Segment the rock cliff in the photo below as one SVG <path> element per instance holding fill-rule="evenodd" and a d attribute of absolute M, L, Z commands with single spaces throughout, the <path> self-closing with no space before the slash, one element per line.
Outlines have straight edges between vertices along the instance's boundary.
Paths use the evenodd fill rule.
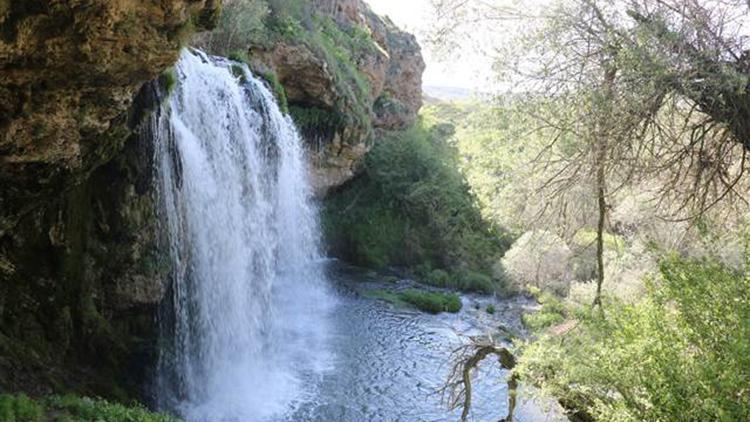
<path fill-rule="evenodd" d="M 63 390 L 118 397 L 131 395 L 144 385 L 146 362 L 153 359 L 157 307 L 168 291 L 169 262 L 160 251 L 152 175 L 152 139 L 149 119 L 167 93 L 169 69 L 192 33 L 216 24 L 221 0 L 72 0 L 65 2 L 48 0 L 0 1 L 0 305 L 0 391 L 24 390 L 38 395 Z M 424 66 L 416 39 L 370 11 L 362 0 L 310 0 L 310 21 L 288 23 L 285 34 L 251 46 L 246 53 L 250 64 L 287 95 L 289 108 L 315 153 L 314 176 L 321 194 L 353 177 L 359 163 L 381 131 L 404 128 L 415 120 L 421 104 L 421 76 Z"/>
<path fill-rule="evenodd" d="M 126 387 L 134 387 L 144 365 L 130 365 L 148 354 L 156 306 L 164 294 L 167 265 L 158 252 L 151 179 L 151 141 L 138 135 L 149 111 L 157 107 L 161 95 L 157 84 L 147 84 L 175 62 L 181 46 L 193 31 L 213 26 L 219 9 L 219 0 L 74 0 L 63 2 L 47 0 L 0 1 L 0 236 L 0 390 L 22 390 L 42 394 L 56 389 L 122 397 Z"/>
<path fill-rule="evenodd" d="M 301 26 L 289 36 L 252 46 L 249 52 L 252 67 L 262 73 L 273 73 L 285 89 L 290 111 L 306 137 L 314 153 L 313 178 L 316 190 L 321 194 L 344 183 L 354 175 L 361 160 L 381 131 L 402 129 L 413 123 L 422 104 L 421 79 L 425 66 L 418 43 L 413 35 L 400 30 L 387 18 L 378 17 L 363 0 L 312 0 L 312 25 Z"/>

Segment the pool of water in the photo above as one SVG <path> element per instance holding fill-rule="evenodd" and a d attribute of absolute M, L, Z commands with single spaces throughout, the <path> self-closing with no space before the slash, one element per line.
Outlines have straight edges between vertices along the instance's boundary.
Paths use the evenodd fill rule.
<path fill-rule="evenodd" d="M 471 336 L 486 334 L 501 326 L 521 332 L 520 316 L 523 309 L 534 305 L 524 299 L 498 299 L 476 295 L 462 295 L 463 308 L 460 313 L 432 315 L 409 309 L 397 309 L 384 301 L 368 298 L 362 294 L 372 289 L 401 289 L 410 287 L 410 281 L 386 282 L 371 273 L 333 263 L 328 271 L 338 297 L 332 318 L 333 329 L 330 337 L 331 359 L 328 370 L 308 377 L 309 393 L 295 404 L 283 419 L 292 421 L 455 421 L 460 419 L 460 410 L 450 411 L 443 402 L 439 389 L 445 382 L 452 363 L 451 354 Z M 497 421 L 507 416 L 507 372 L 493 359 L 486 359 L 480 367 L 475 381 L 471 421 Z M 559 415 L 526 398 L 522 389 L 514 421 L 545 421 L 562 420 Z M 496 312 L 490 316 L 485 310 L 488 303 L 495 305 Z"/>

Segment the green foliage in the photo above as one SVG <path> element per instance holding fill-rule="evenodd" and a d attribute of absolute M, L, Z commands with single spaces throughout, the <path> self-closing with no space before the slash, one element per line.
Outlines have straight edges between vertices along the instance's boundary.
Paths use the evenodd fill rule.
<path fill-rule="evenodd" d="M 497 291 L 501 287 L 494 283 L 491 277 L 482 273 L 474 271 L 461 271 L 455 277 L 456 281 L 455 283 L 457 287 L 463 290 L 485 293 L 492 293 Z"/>
<path fill-rule="evenodd" d="M 345 118 L 337 112 L 316 107 L 300 107 L 292 104 L 289 108 L 289 113 L 300 131 L 306 138 L 312 139 L 316 136 L 322 136 L 326 138 L 332 135 L 343 127 Z"/>
<path fill-rule="evenodd" d="M 527 381 L 538 385 L 555 397 L 600 420 L 748 420 L 750 416 L 750 397 L 747 393 L 750 377 L 750 278 L 711 261 L 686 261 L 671 256 L 660 264 L 661 277 L 650 282 L 647 296 L 635 304 L 609 303 L 604 314 L 587 309 L 578 310 L 578 326 L 562 336 L 544 335 L 537 341 L 527 346 L 523 352 L 518 370 Z"/>
<path fill-rule="evenodd" d="M 269 9 L 266 2 L 253 0 L 224 0 L 222 7 L 222 11 L 215 29 L 204 35 L 198 40 L 198 44 L 213 54 L 226 55 L 234 51 L 246 51 L 251 44 L 262 42 L 268 37 L 267 32 L 266 22 L 269 17 Z"/>
<path fill-rule="evenodd" d="M 455 313 L 459 312 L 462 307 L 461 299 L 457 294 L 453 293 L 431 292 L 414 289 L 410 289 L 403 292 L 396 292 L 385 290 L 377 290 L 366 293 L 368 297 L 383 299 L 397 306 L 401 306 L 410 305 L 422 311 L 434 314 L 445 312 Z"/>
<path fill-rule="evenodd" d="M 450 274 L 444 270 L 439 269 L 435 269 L 430 272 L 426 279 L 429 284 L 440 287 L 446 287 L 452 285 L 452 280 Z"/>
<path fill-rule="evenodd" d="M 456 313 L 460 311 L 462 304 L 459 296 L 454 293 L 427 292 L 413 289 L 403 292 L 401 295 L 404 301 L 413 305 L 419 309 L 426 312 L 433 313 L 447 312 Z"/>
<path fill-rule="evenodd" d="M 231 52 L 227 55 L 228 59 L 246 64 L 250 62 L 249 57 L 245 51 L 241 50 L 236 50 Z"/>
<path fill-rule="evenodd" d="M 162 84 L 168 96 L 173 92 L 175 87 L 176 87 L 178 82 L 178 78 L 176 72 L 174 68 L 170 68 L 165 71 L 161 74 Z"/>
<path fill-rule="evenodd" d="M 543 292 L 539 292 L 537 299 L 541 306 L 537 312 L 522 315 L 522 322 L 524 326 L 533 331 L 540 331 L 563 322 L 567 319 L 568 312 L 562 301 L 551 293 L 547 291 Z"/>
<path fill-rule="evenodd" d="M 0 396 L 0 419 L 4 422 L 40 422 L 44 421 L 75 422 L 124 421 L 133 422 L 177 422 L 174 418 L 150 412 L 139 404 L 130 407 L 100 399 L 93 399 L 68 395 L 64 396 L 52 396 L 38 400 L 33 400 L 22 394 L 15 395 L 4 394 Z"/>
<path fill-rule="evenodd" d="M 43 421 L 44 410 L 40 405 L 25 395 L 21 394 L 16 395 L 0 394 L 0 420 L 7 422 L 39 422 Z"/>
<path fill-rule="evenodd" d="M 452 285 L 469 290 L 489 292 L 497 290 L 500 284 L 486 275 L 508 246 L 508 242 L 503 233 L 486 225 L 482 219 L 464 178 L 457 168 L 455 151 L 427 125 L 419 123 L 403 133 L 394 133 L 377 142 L 366 158 L 362 175 L 327 200 L 323 216 L 324 229 L 334 253 L 352 262 L 370 267 L 403 266 L 415 270 L 420 266 L 419 277 L 440 286 Z M 447 277 L 447 273 L 454 273 L 454 277 Z M 443 272 L 432 272 L 436 268 Z"/>
<path fill-rule="evenodd" d="M 145 422 L 177 422 L 174 418 L 167 416 L 150 412 L 140 405 L 135 405 L 130 407 L 100 399 L 83 398 L 69 395 L 67 396 L 52 396 L 42 401 L 48 410 L 62 415 L 59 420 L 84 421 L 122 421 Z"/>
<path fill-rule="evenodd" d="M 490 304 L 486 306 L 486 312 L 491 315 L 493 315 L 496 311 L 496 309 L 494 305 Z"/>
<path fill-rule="evenodd" d="M 289 114 L 288 102 L 285 88 L 278 79 L 277 75 L 273 72 L 267 72 L 260 75 L 267 82 L 269 87 L 274 94 L 277 100 L 279 107 L 283 113 Z"/>

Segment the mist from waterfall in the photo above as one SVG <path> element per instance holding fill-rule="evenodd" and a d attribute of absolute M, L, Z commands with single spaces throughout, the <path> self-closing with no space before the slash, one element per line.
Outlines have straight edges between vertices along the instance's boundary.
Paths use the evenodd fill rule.
<path fill-rule="evenodd" d="M 331 365 L 328 355 L 329 319 L 334 300 L 328 292 L 320 249 L 319 223 L 308 180 L 305 152 L 293 122 L 280 111 L 271 92 L 242 64 L 186 49 L 175 67 L 177 84 L 155 125 L 161 215 L 172 265 L 170 299 L 161 319 L 162 332 L 156 389 L 160 408 L 175 412 L 189 421 L 256 421 L 281 418 L 298 403 L 314 395 L 314 379 Z"/>

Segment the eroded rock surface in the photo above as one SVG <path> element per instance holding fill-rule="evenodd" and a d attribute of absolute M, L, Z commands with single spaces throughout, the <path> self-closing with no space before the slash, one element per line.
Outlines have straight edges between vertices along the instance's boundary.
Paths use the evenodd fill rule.
<path fill-rule="evenodd" d="M 0 1 L 0 147 L 0 206 L 0 235 L 51 194 L 83 179 L 86 173 L 104 163 L 118 151 L 127 135 L 127 111 L 136 92 L 144 82 L 152 80 L 175 62 L 181 45 L 196 28 L 210 26 L 217 16 L 218 0 L 151 0 L 141 1 L 119 0 L 74 0 L 62 2 L 49 0 Z"/>
<path fill-rule="evenodd" d="M 165 94 L 157 83 L 144 84 L 158 77 L 177 60 L 181 45 L 193 31 L 214 25 L 220 0 L 15 0 L 0 2 L 0 391 L 21 390 L 37 394 L 70 391 L 121 398 L 135 391 L 151 354 L 156 306 L 165 295 L 168 261 L 159 253 L 153 190 L 151 140 L 138 135 L 151 111 L 157 108 Z"/>
<path fill-rule="evenodd" d="M 425 66 L 418 43 L 413 35 L 400 30 L 389 19 L 378 17 L 362 0 L 312 0 L 317 17 L 329 18 L 336 27 L 321 25 L 324 42 L 294 39 L 278 40 L 271 45 L 253 46 L 249 54 L 254 69 L 261 73 L 273 72 L 285 89 L 290 109 L 313 151 L 313 180 L 317 192 L 322 195 L 353 177 L 361 160 L 381 131 L 403 129 L 413 123 L 422 104 L 421 79 Z M 340 42 L 333 33 L 341 33 L 347 42 Z"/>

